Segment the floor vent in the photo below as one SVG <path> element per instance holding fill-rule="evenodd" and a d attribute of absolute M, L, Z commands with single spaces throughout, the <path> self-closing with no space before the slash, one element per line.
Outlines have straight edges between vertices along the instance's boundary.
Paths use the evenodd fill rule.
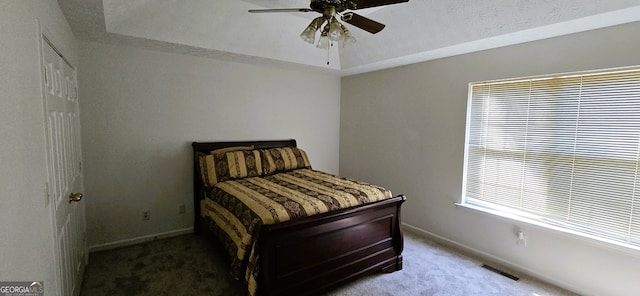
<path fill-rule="evenodd" d="M 499 274 L 506 277 L 511 279 L 515 281 L 519 281 L 519 277 L 513 275 L 500 270 L 494 267 L 484 264 L 481 266 L 486 269 Z"/>

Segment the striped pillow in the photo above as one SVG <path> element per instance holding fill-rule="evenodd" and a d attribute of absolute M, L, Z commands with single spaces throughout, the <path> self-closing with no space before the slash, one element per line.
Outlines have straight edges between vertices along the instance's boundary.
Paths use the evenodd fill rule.
<path fill-rule="evenodd" d="M 216 154 L 230 152 L 234 151 L 238 151 L 253 150 L 254 148 L 254 146 L 252 145 L 250 146 L 237 146 L 221 148 L 214 150 L 210 151 L 211 154 Z"/>
<path fill-rule="evenodd" d="M 282 148 L 275 148 L 263 150 L 263 158 L 265 175 L 290 170 L 304 168 L 311 168 L 310 162 L 305 151 L 295 147 L 286 147 Z"/>
<path fill-rule="evenodd" d="M 249 177 L 256 177 L 264 174 L 260 150 L 250 150 L 248 151 L 237 151 L 205 155 L 200 157 L 200 166 L 203 183 L 209 188 L 220 182 L 231 179 L 235 179 Z"/>

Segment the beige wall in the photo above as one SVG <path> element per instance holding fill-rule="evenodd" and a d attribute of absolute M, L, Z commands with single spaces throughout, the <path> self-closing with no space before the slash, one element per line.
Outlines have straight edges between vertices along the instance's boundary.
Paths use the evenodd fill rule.
<path fill-rule="evenodd" d="M 640 22 L 625 25 L 474 53 L 344 78 L 342 82 L 340 152 L 340 171 L 342 175 L 363 179 L 388 187 L 396 193 L 405 193 L 409 198 L 402 210 L 404 222 L 504 264 L 517 268 L 586 295 L 630 295 L 640 290 L 640 283 L 637 278 L 640 267 L 640 251 L 630 254 L 582 239 L 511 220 L 499 218 L 453 205 L 461 198 L 468 82 L 505 78 L 634 65 L 640 64 L 640 37 Z M 516 245 L 516 232 L 521 228 L 529 235 L 527 248 Z"/>
<path fill-rule="evenodd" d="M 45 207 L 45 193 L 46 171 L 43 98 L 42 100 L 38 25 L 37 18 L 47 31 L 48 36 L 71 63 L 77 64 L 76 42 L 66 21 L 55 0 L 32 1 L 0 1 L 0 181 L 0 281 L 21 281 L 44 280 L 46 295 L 56 295 L 57 285 L 54 280 L 56 268 L 53 262 L 53 229 L 51 221 L 51 206 Z"/>
<path fill-rule="evenodd" d="M 88 238 L 89 246 L 98 246 L 160 233 L 178 231 L 190 228 L 193 224 L 191 141 L 270 139 L 296 138 L 299 146 L 306 150 L 314 167 L 331 172 L 338 172 L 340 77 L 195 57 L 101 44 L 82 42 L 80 46 L 81 62 L 79 84 L 86 198 Z M 151 221 L 141 221 L 141 209 L 150 209 Z M 181 203 L 186 205 L 187 213 L 179 216 L 178 207 Z"/>

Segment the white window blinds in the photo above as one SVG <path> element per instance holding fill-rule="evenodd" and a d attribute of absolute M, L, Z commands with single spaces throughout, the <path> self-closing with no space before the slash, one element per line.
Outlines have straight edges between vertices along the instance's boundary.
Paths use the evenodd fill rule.
<path fill-rule="evenodd" d="M 467 127 L 464 192 L 463 203 L 485 206 L 525 216 L 608 240 L 640 247 L 640 68 L 613 71 L 507 81 L 476 83 L 470 84 L 470 102 Z"/>

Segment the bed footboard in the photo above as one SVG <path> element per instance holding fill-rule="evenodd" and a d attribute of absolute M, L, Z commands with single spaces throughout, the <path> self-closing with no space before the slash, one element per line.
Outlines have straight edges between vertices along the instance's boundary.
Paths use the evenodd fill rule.
<path fill-rule="evenodd" d="M 314 295 L 369 272 L 378 271 L 391 272 L 402 269 L 403 238 L 400 223 L 400 208 L 406 198 L 401 195 L 394 198 L 356 208 L 330 213 L 263 227 L 260 237 L 260 257 L 261 263 L 258 295 Z"/>

